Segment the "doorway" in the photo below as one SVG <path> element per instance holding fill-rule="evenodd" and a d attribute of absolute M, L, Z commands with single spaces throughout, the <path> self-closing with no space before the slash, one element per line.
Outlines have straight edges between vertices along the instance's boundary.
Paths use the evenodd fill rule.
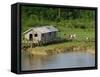
<path fill-rule="evenodd" d="M 29 40 L 32 41 L 33 39 L 33 35 L 31 34 L 29 34 Z"/>

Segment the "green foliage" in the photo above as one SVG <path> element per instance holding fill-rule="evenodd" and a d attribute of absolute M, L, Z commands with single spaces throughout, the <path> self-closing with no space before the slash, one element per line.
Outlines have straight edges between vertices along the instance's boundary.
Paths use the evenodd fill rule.
<path fill-rule="evenodd" d="M 21 16 L 22 28 L 22 32 L 26 30 L 31 27 L 35 26 L 50 25 L 56 25 L 58 27 L 60 26 L 70 28 L 79 28 L 84 29 L 89 28 L 93 28 L 94 21 L 95 17 L 95 11 L 91 10 L 87 10 L 73 9 L 63 8 L 59 8 L 43 7 L 36 7 L 22 6 L 21 11 Z"/>
<path fill-rule="evenodd" d="M 68 34 L 66 35 L 73 33 L 77 34 L 80 39 L 85 37 L 89 37 L 94 38 L 94 34 L 95 20 L 95 11 L 93 10 L 88 10 L 76 9 L 60 8 L 43 7 L 36 7 L 22 6 L 21 9 L 21 22 L 22 32 L 23 32 L 30 28 L 35 26 L 39 26 L 52 25 L 58 28 L 59 32 L 58 35 L 61 37 L 65 37 L 64 33 L 65 34 Z"/>

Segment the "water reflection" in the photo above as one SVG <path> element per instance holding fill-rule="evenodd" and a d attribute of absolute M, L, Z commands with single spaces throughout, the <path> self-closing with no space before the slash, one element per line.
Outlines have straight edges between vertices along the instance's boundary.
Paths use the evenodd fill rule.
<path fill-rule="evenodd" d="M 24 53 L 22 53 L 21 61 L 22 60 L 21 62 L 23 63 L 21 63 L 22 65 L 22 70 L 33 70 L 46 69 L 50 69 L 61 68 L 65 68 L 80 67 L 88 67 L 95 66 L 95 56 L 91 54 L 82 52 L 72 52 L 68 53 L 61 53 L 56 55 L 46 56 L 30 56 L 32 55 L 29 56 Z"/>

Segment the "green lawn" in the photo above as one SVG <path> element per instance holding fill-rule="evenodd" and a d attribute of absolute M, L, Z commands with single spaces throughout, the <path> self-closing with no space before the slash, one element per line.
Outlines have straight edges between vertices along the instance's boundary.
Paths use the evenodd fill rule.
<path fill-rule="evenodd" d="M 77 40 L 81 40 L 80 41 L 84 40 L 88 37 L 90 40 L 94 40 L 95 38 L 95 32 L 96 31 L 92 30 L 84 29 L 86 30 L 82 29 L 71 29 L 65 28 L 65 30 L 63 30 L 59 32 L 58 31 L 58 36 L 61 37 L 65 37 L 69 35 L 70 34 L 76 34 L 76 35 Z"/>

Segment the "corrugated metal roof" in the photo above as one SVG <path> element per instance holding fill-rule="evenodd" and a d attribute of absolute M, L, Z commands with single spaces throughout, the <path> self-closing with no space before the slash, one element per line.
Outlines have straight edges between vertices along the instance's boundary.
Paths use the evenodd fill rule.
<path fill-rule="evenodd" d="M 32 30 L 36 32 L 45 33 L 57 31 L 59 30 L 52 26 L 42 26 L 40 27 L 34 27 L 29 29 L 22 34 L 24 34 Z"/>
<path fill-rule="evenodd" d="M 57 31 L 59 30 L 52 26 L 43 26 L 41 27 L 37 27 L 33 28 L 33 30 L 43 33 L 54 32 L 52 31 Z"/>

